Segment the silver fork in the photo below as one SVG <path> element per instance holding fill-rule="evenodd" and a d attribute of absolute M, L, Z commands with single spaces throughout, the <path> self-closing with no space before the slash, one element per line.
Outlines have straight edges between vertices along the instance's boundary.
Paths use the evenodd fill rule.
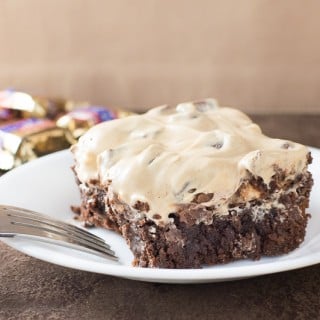
<path fill-rule="evenodd" d="M 107 243 L 99 237 L 92 234 L 85 230 L 70 224 L 53 219 L 36 212 L 21 208 L 7 205 L 0 205 L 0 237 L 20 237 L 38 240 L 42 242 L 46 242 L 86 252 L 100 256 L 109 258 L 117 261 L 118 259 Z"/>

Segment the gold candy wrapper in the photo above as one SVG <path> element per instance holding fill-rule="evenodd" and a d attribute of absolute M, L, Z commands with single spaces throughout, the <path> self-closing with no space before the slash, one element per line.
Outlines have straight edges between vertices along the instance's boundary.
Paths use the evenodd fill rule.
<path fill-rule="evenodd" d="M 112 109 L 100 106 L 89 106 L 87 107 L 77 108 L 64 115 L 57 120 L 57 126 L 63 128 L 68 129 L 72 133 L 74 138 L 77 139 L 82 135 L 90 128 L 95 125 L 99 123 L 129 116 L 135 114 L 128 111 Z"/>
<path fill-rule="evenodd" d="M 64 99 L 33 96 L 29 94 L 22 92 L 11 90 L 0 91 L 0 120 L 9 120 L 15 118 L 30 118 L 30 117 L 54 119 L 63 114 L 69 111 L 74 107 L 74 103 L 70 101 Z"/>
<path fill-rule="evenodd" d="M 119 109 L 112 109 L 100 106 L 90 106 L 87 102 L 75 103 L 69 100 L 61 99 L 55 99 L 30 95 L 30 94 L 13 90 L 4 90 L 0 92 L 0 175 L 19 165 L 44 155 L 67 148 L 72 144 L 91 127 L 101 122 L 129 116 L 135 114 L 131 112 Z"/>
<path fill-rule="evenodd" d="M 0 126 L 0 171 L 5 172 L 21 164 L 36 158 L 50 153 L 68 148 L 75 141 L 68 130 L 57 127 L 53 120 L 45 119 L 30 118 L 4 124 Z"/>

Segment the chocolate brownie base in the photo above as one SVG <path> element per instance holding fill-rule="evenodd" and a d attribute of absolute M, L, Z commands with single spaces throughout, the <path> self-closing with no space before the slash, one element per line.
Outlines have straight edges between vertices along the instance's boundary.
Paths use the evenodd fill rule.
<path fill-rule="evenodd" d="M 187 205 L 180 206 L 176 212 L 169 215 L 170 223 L 155 223 L 156 215 L 153 220 L 147 219 L 144 213 L 149 209 L 146 203 L 138 203 L 132 208 L 121 202 L 115 194 L 109 195 L 108 190 L 99 185 L 97 181 L 91 181 L 89 185 L 80 184 L 82 203 L 78 211 L 80 219 L 91 225 L 99 226 L 117 231 L 125 238 L 135 257 L 133 265 L 143 267 L 178 268 L 198 268 L 204 265 L 211 265 L 225 263 L 240 259 L 248 258 L 256 260 L 263 256 L 275 256 L 290 252 L 299 246 L 304 239 L 308 216 L 306 212 L 309 202 L 309 196 L 312 184 L 312 178 L 310 173 L 299 174 L 290 180 L 279 169 L 268 186 L 263 183 L 261 179 L 252 177 L 241 185 L 229 204 L 225 215 L 216 215 L 214 207 L 206 207 L 204 203 L 210 195 L 201 194 L 195 195 L 194 202 Z M 259 198 L 245 201 L 248 191 L 254 190 L 254 194 L 259 194 Z"/>

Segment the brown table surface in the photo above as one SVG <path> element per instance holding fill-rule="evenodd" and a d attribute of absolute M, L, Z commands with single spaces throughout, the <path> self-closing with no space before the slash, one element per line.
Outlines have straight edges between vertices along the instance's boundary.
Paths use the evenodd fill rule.
<path fill-rule="evenodd" d="M 320 319 L 320 264 L 302 269 L 231 282 L 185 285 L 171 285 L 140 282 L 74 270 L 50 264 L 27 256 L 12 249 L 0 242 L 0 319 L 161 319 Z M 263 115 L 253 116 L 254 120 L 261 125 L 264 131 L 271 136 L 289 139 L 320 148 L 320 114 L 318 115 Z"/>

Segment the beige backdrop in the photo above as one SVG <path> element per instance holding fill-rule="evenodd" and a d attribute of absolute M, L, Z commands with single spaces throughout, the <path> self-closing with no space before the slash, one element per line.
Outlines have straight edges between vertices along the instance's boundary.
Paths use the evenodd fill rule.
<path fill-rule="evenodd" d="M 89 99 L 93 102 L 127 107 L 141 110 L 151 106 L 211 96 L 218 98 L 221 104 L 237 106 L 251 112 L 302 112 L 320 112 L 320 0 L 314 0 L 192 0 L 109 0 L 0 0 L 0 88 L 11 86 L 41 94 L 70 97 L 77 99 Z"/>

